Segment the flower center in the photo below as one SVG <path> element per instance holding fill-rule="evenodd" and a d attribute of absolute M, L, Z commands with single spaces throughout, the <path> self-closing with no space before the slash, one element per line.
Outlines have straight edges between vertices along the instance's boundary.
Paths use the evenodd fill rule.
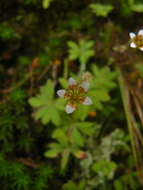
<path fill-rule="evenodd" d="M 80 101 L 80 103 L 84 101 L 85 97 L 85 92 L 83 88 L 78 85 L 71 85 L 73 86 L 69 86 L 69 88 L 68 88 L 66 93 L 65 96 L 70 102 L 74 104 L 75 103 L 79 103 Z"/>
<path fill-rule="evenodd" d="M 143 47 L 143 35 L 136 35 L 133 39 L 132 43 L 133 41 L 137 46 L 138 47 Z"/>

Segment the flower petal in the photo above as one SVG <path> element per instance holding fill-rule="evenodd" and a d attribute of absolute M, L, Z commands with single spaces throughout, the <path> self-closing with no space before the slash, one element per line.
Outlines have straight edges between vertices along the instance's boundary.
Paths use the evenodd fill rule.
<path fill-rule="evenodd" d="M 88 91 L 89 87 L 89 82 L 85 81 L 83 82 L 82 82 L 80 86 L 86 91 L 84 92 Z"/>
<path fill-rule="evenodd" d="M 130 45 L 130 47 L 135 48 L 137 47 L 135 43 L 133 42 L 131 42 Z"/>
<path fill-rule="evenodd" d="M 75 106 L 68 104 L 67 104 L 65 109 L 67 114 L 69 114 L 75 111 Z"/>
<path fill-rule="evenodd" d="M 76 85 L 78 83 L 72 78 L 73 77 L 69 78 L 68 82 L 69 86 Z"/>
<path fill-rule="evenodd" d="M 143 51 L 143 47 L 138 48 L 142 51 Z"/>
<path fill-rule="evenodd" d="M 138 35 L 143 35 L 143 29 L 141 29 L 140 31 L 139 29 Z"/>
<path fill-rule="evenodd" d="M 130 33 L 129 34 L 129 35 L 131 39 L 135 37 L 136 35 L 136 34 L 132 32 Z"/>
<path fill-rule="evenodd" d="M 91 105 L 92 103 L 92 101 L 88 96 L 84 99 L 83 104 L 86 105 Z"/>
<path fill-rule="evenodd" d="M 62 98 L 63 98 L 66 92 L 66 90 L 62 89 L 57 91 L 57 95 Z"/>

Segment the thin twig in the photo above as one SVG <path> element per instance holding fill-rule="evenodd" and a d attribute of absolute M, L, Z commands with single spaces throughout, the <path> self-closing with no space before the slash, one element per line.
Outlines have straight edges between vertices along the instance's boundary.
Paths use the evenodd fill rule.
<path fill-rule="evenodd" d="M 16 159 L 16 161 L 21 163 L 29 167 L 36 169 L 40 167 L 42 165 L 39 163 L 35 163 L 32 159 L 26 158 L 20 158 Z"/>
<path fill-rule="evenodd" d="M 47 66 L 38 78 L 37 80 L 39 80 L 37 81 L 41 80 L 41 77 L 42 79 L 49 70 L 52 65 L 52 63 L 48 64 Z"/>
<path fill-rule="evenodd" d="M 23 80 L 22 80 L 14 86 L 7 89 L 2 90 L 1 92 L 5 94 L 5 93 L 9 93 L 23 85 L 31 76 L 33 73 L 28 73 Z"/>

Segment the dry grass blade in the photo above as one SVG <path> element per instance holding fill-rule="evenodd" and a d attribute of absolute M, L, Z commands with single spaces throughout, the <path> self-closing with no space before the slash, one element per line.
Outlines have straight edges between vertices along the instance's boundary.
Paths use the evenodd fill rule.
<path fill-rule="evenodd" d="M 133 98 L 137 111 L 139 117 L 142 125 L 143 127 L 143 112 L 139 101 L 136 94 L 132 89 L 131 91 Z"/>
<path fill-rule="evenodd" d="M 142 135 L 137 125 L 137 123 L 131 109 L 131 102 L 130 97 L 131 93 L 129 89 L 127 84 L 126 83 L 121 71 L 120 68 L 117 68 L 118 74 L 119 74 L 118 79 L 120 87 L 123 104 L 127 121 L 127 124 L 131 140 L 132 149 L 135 162 L 137 172 L 138 176 L 139 179 L 141 184 L 143 185 L 143 169 L 142 162 L 143 164 L 142 151 L 142 145 L 143 147 L 142 138 L 143 140 Z"/>

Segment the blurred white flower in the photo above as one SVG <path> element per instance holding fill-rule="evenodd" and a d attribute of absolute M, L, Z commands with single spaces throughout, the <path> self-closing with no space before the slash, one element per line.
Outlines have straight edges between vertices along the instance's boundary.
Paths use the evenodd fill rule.
<path fill-rule="evenodd" d="M 75 111 L 77 107 L 78 104 L 81 103 L 85 105 L 91 105 L 92 103 L 92 99 L 91 101 L 90 97 L 86 96 L 86 92 L 88 91 L 89 87 L 89 82 L 84 80 L 84 81 L 80 82 L 82 83 L 77 83 L 73 78 L 69 78 L 68 83 L 68 87 L 65 91 L 65 89 L 61 89 L 57 91 L 57 95 L 62 98 L 65 98 L 67 100 L 67 104 L 65 108 L 66 113 L 70 114 L 71 113 Z"/>
<path fill-rule="evenodd" d="M 129 33 L 130 39 L 130 47 L 135 48 L 137 48 L 141 50 L 142 52 L 143 50 L 143 29 L 139 30 L 139 32 L 137 34 L 133 33 L 134 32 Z"/>

